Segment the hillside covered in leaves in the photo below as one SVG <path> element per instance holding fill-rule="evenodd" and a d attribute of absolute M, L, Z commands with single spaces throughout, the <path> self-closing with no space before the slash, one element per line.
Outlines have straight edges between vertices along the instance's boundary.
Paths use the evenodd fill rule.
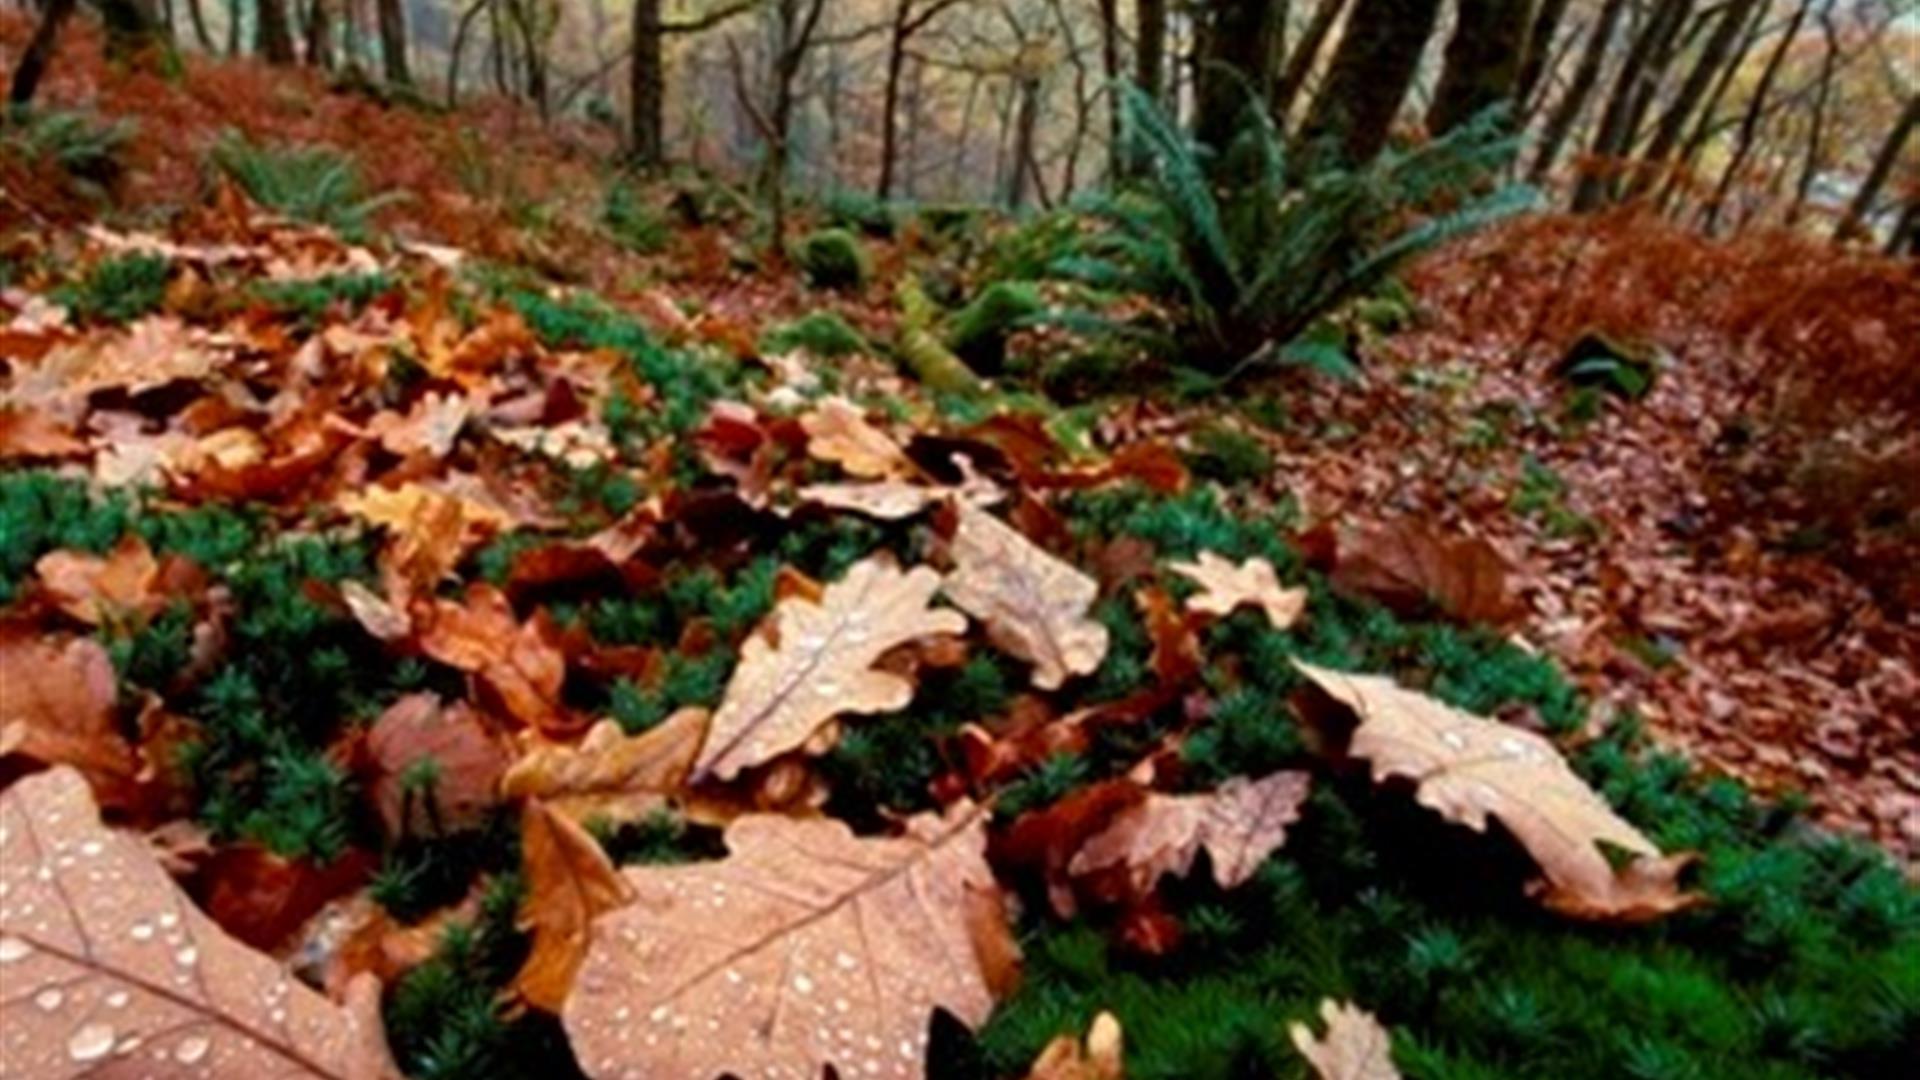
<path fill-rule="evenodd" d="M 1216 154 L 1140 94 L 1126 106 L 1146 165 L 1133 182 L 1050 212 L 798 195 L 778 219 L 715 175 L 623 171 L 596 128 L 540 124 L 516 103 L 446 108 L 247 62 L 185 55 L 170 72 L 104 62 L 95 27 L 70 26 L 39 103 L 0 126 L 0 1072 L 18 1076 L 585 1077 L 1885 1077 L 1920 1061 L 1920 490 L 1919 273 L 1912 262 L 1764 231 L 1716 241 L 1635 211 L 1553 214 L 1506 176 L 1516 148 L 1495 112 L 1359 165 L 1308 171 L 1256 115 Z M 0 11 L 0 51 L 14 56 L 32 26 Z"/>

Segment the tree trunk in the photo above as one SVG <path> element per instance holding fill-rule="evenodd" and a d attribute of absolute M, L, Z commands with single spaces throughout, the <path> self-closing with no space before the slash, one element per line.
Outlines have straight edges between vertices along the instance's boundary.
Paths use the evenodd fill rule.
<path fill-rule="evenodd" d="M 1137 0 L 1137 29 L 1135 82 L 1146 95 L 1156 101 L 1160 101 L 1165 89 L 1164 84 L 1165 55 L 1167 31 L 1167 15 L 1166 0 Z"/>
<path fill-rule="evenodd" d="M 1825 49 L 1817 81 L 1802 166 L 1795 187 L 1794 196 L 1784 217 L 1789 228 L 1797 224 L 1809 198 L 1814 180 L 1824 159 L 1826 122 L 1840 50 L 1838 32 L 1833 19 L 1833 8 L 1830 4 L 1823 12 L 1821 18 Z"/>
<path fill-rule="evenodd" d="M 1357 0 L 1344 34 L 1302 129 L 1302 141 L 1309 149 L 1330 143 L 1337 160 L 1354 167 L 1371 160 L 1386 146 L 1392 127 L 1415 76 L 1423 52 L 1437 20 L 1440 0 Z"/>
<path fill-rule="evenodd" d="M 1863 224 L 1873 209 L 1909 138 L 1920 123 L 1920 92 L 1911 97 L 1878 151 L 1868 173 L 1834 233 L 1835 242 L 1845 242 L 1861 231 Z M 1913 214 L 1913 200 L 1910 199 L 1905 216 L 1910 221 Z"/>
<path fill-rule="evenodd" d="M 258 50 L 271 65 L 288 65 L 294 63 L 296 59 L 286 0 L 258 0 L 257 9 L 258 20 L 256 46 Z"/>
<path fill-rule="evenodd" d="M 1319 0 L 1298 43 L 1287 57 L 1282 73 L 1276 82 L 1271 102 L 1271 110 L 1275 123 L 1285 129 L 1292 106 L 1310 75 L 1317 58 L 1348 0 Z"/>
<path fill-rule="evenodd" d="M 1556 36 L 1569 4 L 1570 0 L 1542 0 L 1526 32 L 1524 50 L 1514 87 L 1513 98 L 1523 106 L 1532 99 L 1536 90 L 1549 68 Z"/>
<path fill-rule="evenodd" d="M 378 25 L 385 78 L 389 82 L 403 86 L 412 86 L 407 53 L 407 30 L 403 0 L 377 0 Z"/>
<path fill-rule="evenodd" d="M 1605 0 L 1573 78 L 1557 103 L 1544 131 L 1529 176 L 1531 182 L 1539 184 L 1550 171 L 1562 147 L 1578 121 L 1600 77 L 1608 48 L 1619 20 L 1626 8 L 1626 0 Z"/>
<path fill-rule="evenodd" d="M 1037 74 L 1022 74 L 1017 82 L 1018 108 L 1015 122 L 1012 170 L 1008 187 L 1007 202 L 1010 208 L 1018 211 L 1026 202 L 1029 180 L 1037 171 L 1035 159 L 1035 140 L 1037 132 L 1040 78 Z"/>
<path fill-rule="evenodd" d="M 637 165 L 650 169 L 664 165 L 664 88 L 662 19 L 661 0 L 635 0 L 632 24 L 632 51 L 630 63 L 630 137 L 632 158 Z"/>
<path fill-rule="evenodd" d="M 202 0 L 187 0 L 189 19 L 200 47 L 210 54 L 216 50 L 206 23 Z"/>
<path fill-rule="evenodd" d="M 1634 140 L 1637 114 L 1644 89 L 1657 84 L 1663 70 L 1662 61 L 1691 9 L 1692 0 L 1660 0 L 1625 57 L 1604 110 L 1590 151 L 1595 160 L 1579 177 L 1572 202 L 1574 212 L 1590 211 L 1611 200 L 1613 185 L 1612 172 L 1629 151 Z"/>
<path fill-rule="evenodd" d="M 1116 178 L 1124 174 L 1126 166 L 1123 149 L 1122 117 L 1115 89 L 1121 77 L 1120 40 L 1118 0 L 1099 0 L 1102 69 L 1108 94 L 1108 146 L 1110 175 Z"/>
<path fill-rule="evenodd" d="M 523 56 L 526 96 L 535 103 L 537 111 L 543 119 L 548 116 L 546 36 L 539 24 L 540 18 L 532 0 L 508 0 L 510 15 L 519 32 L 524 52 Z"/>
<path fill-rule="evenodd" d="M 1244 108 L 1257 102 L 1263 107 L 1270 93 L 1276 8 L 1274 0 L 1220 0 L 1212 5 L 1195 73 L 1196 83 L 1195 135 L 1201 143 L 1222 150 L 1231 142 Z"/>
<path fill-rule="evenodd" d="M 464 50 L 473 23 L 490 5 L 490 0 L 475 0 L 459 20 L 450 48 L 447 77 L 446 104 L 449 110 L 457 105 L 459 96 L 459 82 L 464 59 Z"/>
<path fill-rule="evenodd" d="M 1732 0 L 1721 10 L 1713 30 L 1688 76 L 1659 120 L 1654 137 L 1637 173 L 1629 195 L 1641 195 L 1655 181 L 1678 144 L 1694 112 L 1727 65 L 1735 59 L 1737 46 L 1748 25 L 1754 8 L 1760 6 L 1762 0 Z"/>
<path fill-rule="evenodd" d="M 1704 102 L 1698 110 L 1674 166 L 1666 170 L 1666 178 L 1656 201 L 1663 213 L 1667 210 L 1684 177 L 1691 173 L 1697 160 L 1716 130 L 1715 124 L 1720 104 L 1760 38 L 1770 4 L 1763 2 L 1752 5 L 1745 29 L 1732 55 L 1723 66 Z"/>
<path fill-rule="evenodd" d="M 14 107 L 26 106 L 31 102 L 55 50 L 61 30 L 74 10 L 76 0 L 47 0 L 33 34 L 14 72 L 9 92 L 9 104 Z"/>
<path fill-rule="evenodd" d="M 906 54 L 906 46 L 911 33 L 908 28 L 912 13 L 912 0 L 895 0 L 889 35 L 881 113 L 880 171 L 875 190 L 876 196 L 884 201 L 892 197 L 898 125 L 898 101 Z"/>
<path fill-rule="evenodd" d="M 304 43 L 306 62 L 310 65 L 330 70 L 334 65 L 332 46 L 332 5 L 337 0 L 312 0 L 305 28 Z"/>
<path fill-rule="evenodd" d="M 1911 257 L 1920 256 L 1920 191 L 1909 197 L 1884 250 L 1884 254 L 1892 258 L 1903 254 Z"/>
<path fill-rule="evenodd" d="M 1783 33 L 1779 44 L 1769 58 L 1751 95 L 1737 135 L 1734 150 L 1702 215 L 1702 226 L 1711 231 L 1716 225 L 1725 201 L 1752 150 L 1772 87 L 1815 0 L 1801 0 Z"/>
<path fill-rule="evenodd" d="M 1532 0 L 1459 0 L 1455 29 L 1447 44 L 1443 71 L 1425 120 L 1430 134 L 1438 137 L 1497 103 L 1511 100 L 1515 95 L 1528 34 Z"/>

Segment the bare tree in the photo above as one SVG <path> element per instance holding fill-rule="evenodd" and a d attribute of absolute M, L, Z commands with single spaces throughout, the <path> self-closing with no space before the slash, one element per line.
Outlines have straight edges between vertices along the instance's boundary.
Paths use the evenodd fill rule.
<path fill-rule="evenodd" d="M 1646 104 L 1661 80 L 1685 22 L 1691 12 L 1693 0 L 1659 0 L 1628 50 L 1604 109 L 1590 151 L 1596 161 L 1580 173 L 1571 205 L 1576 212 L 1592 210 L 1611 200 L 1614 190 L 1614 171 L 1632 148 Z"/>
<path fill-rule="evenodd" d="M 673 22 L 663 21 L 661 0 L 635 0 L 630 53 L 630 83 L 629 148 L 633 163 L 650 169 L 665 163 L 664 128 L 664 40 L 667 35 L 697 33 L 717 26 L 758 6 L 762 0 L 732 0 L 696 17 Z"/>
<path fill-rule="evenodd" d="M 1801 0 L 1783 32 L 1779 44 L 1770 56 L 1748 101 L 1730 158 L 1701 216 L 1703 226 L 1708 229 L 1714 228 L 1733 185 L 1742 171 L 1753 148 L 1772 88 L 1807 16 L 1811 11 L 1814 0 Z"/>
<path fill-rule="evenodd" d="M 1370 160 L 1385 147 L 1392 127 L 1411 86 L 1423 52 L 1437 20 L 1440 0 L 1357 0 L 1344 33 L 1302 129 L 1302 139 L 1309 147 L 1330 139 L 1341 157 L 1353 165 Z"/>
<path fill-rule="evenodd" d="M 1691 117 L 1721 75 L 1740 55 L 1737 46 L 1749 27 L 1755 10 L 1762 6 L 1762 0 L 1730 0 L 1718 13 L 1713 29 L 1688 75 L 1659 119 L 1652 142 L 1644 155 L 1629 193 L 1635 195 L 1642 194 L 1655 182 L 1679 143 Z"/>
<path fill-rule="evenodd" d="M 881 199 L 890 198 L 893 191 L 898 125 L 898 106 L 901 82 L 909 41 L 937 17 L 961 0 L 895 0 L 889 27 L 888 48 L 881 114 L 880 170 L 874 193 Z"/>
<path fill-rule="evenodd" d="M 412 86 L 412 79 L 408 59 L 408 34 L 403 0 L 377 0 L 378 25 L 384 73 L 387 81 L 401 86 Z M 281 0 L 270 0 L 277 3 Z"/>
<path fill-rule="evenodd" d="M 1225 0 L 1209 6 L 1209 16 L 1198 23 L 1201 31 L 1195 58 L 1195 135 L 1204 144 L 1221 148 L 1231 140 L 1251 92 L 1263 108 L 1270 98 L 1275 33 L 1281 12 L 1274 0 Z"/>
<path fill-rule="evenodd" d="M 1541 136 L 1528 179 L 1537 184 L 1544 180 L 1552 168 L 1562 147 L 1572 132 L 1599 81 L 1609 45 L 1619 21 L 1627 6 L 1626 0 L 1605 0 L 1570 83 L 1560 96 Z"/>
<path fill-rule="evenodd" d="M 788 169 L 792 121 L 796 100 L 795 81 L 818 30 L 826 0 L 772 0 L 774 41 L 770 59 L 770 100 L 764 109 L 755 101 L 737 42 L 727 39 L 738 100 L 764 143 L 758 184 L 768 201 L 771 219 L 772 241 L 776 248 L 784 241 L 786 220 L 786 177 Z"/>
<path fill-rule="evenodd" d="M 1284 127 L 1293 104 L 1304 87 L 1319 54 L 1348 0 L 1318 0 L 1298 43 L 1287 56 L 1282 72 L 1276 81 L 1270 108 L 1276 123 Z"/>
<path fill-rule="evenodd" d="M 1881 145 L 1865 178 L 1834 233 L 1835 242 L 1843 242 L 1859 234 L 1866 219 L 1872 212 L 1908 140 L 1920 122 L 1920 92 L 1911 96 Z M 1920 192 L 1909 197 L 1902 223 L 1895 231 L 1896 244 L 1904 232 L 1911 233 L 1914 227 L 1914 205 L 1920 198 Z"/>
<path fill-rule="evenodd" d="M 256 40 L 256 48 L 270 64 L 285 65 L 294 63 L 296 59 L 291 26 L 286 0 L 258 0 L 257 9 L 258 22 Z"/>
<path fill-rule="evenodd" d="M 1158 101 L 1165 92 L 1165 64 L 1167 33 L 1167 0 L 1137 0 L 1136 19 L 1135 84 L 1150 97 Z"/>
<path fill-rule="evenodd" d="M 1431 134 L 1440 135 L 1497 103 L 1511 100 L 1515 94 L 1529 31 L 1532 0 L 1459 0 L 1454 32 L 1448 42 L 1442 74 L 1425 121 Z"/>
<path fill-rule="evenodd" d="M 31 102 L 50 62 L 61 31 L 75 9 L 75 0 L 48 0 L 41 11 L 35 30 L 14 71 L 9 92 L 9 104 L 14 107 L 25 106 Z"/>
<path fill-rule="evenodd" d="M 1525 35 L 1524 49 L 1514 87 L 1513 95 L 1517 108 L 1523 113 L 1528 102 L 1532 101 L 1536 90 L 1554 58 L 1554 42 L 1571 0 L 1542 0 L 1534 12 Z"/>
<path fill-rule="evenodd" d="M 1813 184 L 1824 160 L 1828 113 L 1835 76 L 1841 52 L 1833 6 L 1830 2 L 1820 17 L 1824 47 L 1820 69 L 1816 78 L 1814 99 L 1810 114 L 1802 164 L 1795 186 L 1794 195 L 1786 213 L 1785 222 L 1790 226 L 1797 224 L 1810 196 Z"/>

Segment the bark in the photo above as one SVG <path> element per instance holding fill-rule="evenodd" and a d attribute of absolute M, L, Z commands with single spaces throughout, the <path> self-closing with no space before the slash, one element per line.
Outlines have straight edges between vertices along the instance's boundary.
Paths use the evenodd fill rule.
<path fill-rule="evenodd" d="M 881 115 L 881 164 L 875 192 L 880 199 L 892 198 L 898 135 L 898 104 L 908 45 L 912 38 L 934 18 L 955 4 L 958 0 L 895 0 L 890 26 Z"/>
<path fill-rule="evenodd" d="M 1626 0 L 1605 0 L 1572 79 L 1547 122 L 1529 176 L 1531 182 L 1539 184 L 1550 171 L 1562 147 L 1585 109 L 1592 92 L 1598 83 L 1608 48 L 1619 20 L 1626 9 Z"/>
<path fill-rule="evenodd" d="M 72 14 L 75 6 L 75 0 L 47 0 L 33 34 L 14 72 L 9 92 L 9 104 L 14 107 L 25 106 L 31 102 L 55 51 L 60 32 Z"/>
<path fill-rule="evenodd" d="M 286 0 L 258 0 L 256 11 L 258 18 L 256 46 L 261 55 L 272 65 L 290 65 L 296 61 L 291 27 Z"/>
<path fill-rule="evenodd" d="M 450 48 L 446 97 L 447 107 L 451 109 L 458 103 L 460 74 L 462 69 L 465 46 L 473 23 L 490 5 L 491 0 L 475 0 L 459 19 Z"/>
<path fill-rule="evenodd" d="M 1138 0 L 1136 9 L 1137 27 L 1135 84 L 1154 101 L 1160 101 L 1165 91 L 1165 55 L 1167 31 L 1167 13 L 1166 0 Z"/>
<path fill-rule="evenodd" d="M 1511 101 L 1515 94 L 1530 26 L 1531 0 L 1459 0 L 1455 29 L 1446 46 L 1444 68 L 1425 122 L 1431 135 L 1441 135 L 1499 102 Z"/>
<path fill-rule="evenodd" d="M 548 109 L 546 38 L 540 25 L 540 15 L 533 0 L 507 0 L 510 15 L 519 33 L 523 50 L 523 84 L 528 98 L 533 101 L 542 118 L 546 118 Z"/>
<path fill-rule="evenodd" d="M 1815 0 L 1801 0 L 1782 35 L 1779 44 L 1770 56 L 1748 101 L 1730 158 L 1702 215 L 1702 226 L 1711 231 L 1717 223 L 1726 199 L 1752 151 L 1773 85 Z"/>
<path fill-rule="evenodd" d="M 1920 256 L 1920 192 L 1909 198 L 1884 250 L 1884 254 L 1890 257 L 1901 255 Z"/>
<path fill-rule="evenodd" d="M 664 132 L 664 63 L 661 0 L 635 0 L 631 32 L 632 52 L 629 71 L 630 115 L 630 152 L 635 163 L 645 168 L 657 168 L 665 162 Z"/>
<path fill-rule="evenodd" d="M 1847 241 L 1861 231 L 1863 223 L 1872 211 L 1908 140 L 1920 122 L 1920 93 L 1915 93 L 1909 100 L 1877 152 L 1869 171 L 1835 231 L 1834 237 L 1837 242 Z M 1913 199 L 1910 200 L 1904 217 L 1910 227 L 1913 214 Z"/>
<path fill-rule="evenodd" d="M 1195 135 L 1201 143 L 1223 150 L 1232 140 L 1252 92 L 1252 102 L 1265 103 L 1269 98 L 1274 51 L 1273 45 L 1277 5 L 1271 0 L 1220 0 L 1212 5 L 1195 70 Z"/>
<path fill-rule="evenodd" d="M 1808 200 L 1814 180 L 1824 159 L 1826 124 L 1835 74 L 1840 53 L 1837 28 L 1834 22 L 1832 4 L 1822 12 L 1821 20 L 1825 49 L 1817 81 L 1802 165 L 1795 187 L 1794 196 L 1784 220 L 1789 227 L 1797 224 Z"/>
<path fill-rule="evenodd" d="M 1271 111 L 1276 123 L 1283 127 L 1294 103 L 1309 77 L 1318 56 L 1348 0 L 1319 0 L 1298 43 L 1287 57 L 1283 70 L 1276 82 L 1271 102 Z"/>
<path fill-rule="evenodd" d="M 1302 129 L 1302 139 L 1310 149 L 1330 145 L 1338 161 L 1356 166 L 1373 159 L 1386 145 L 1393 125 L 1415 76 L 1423 52 L 1437 20 L 1440 0 L 1356 0 L 1345 31 Z"/>
<path fill-rule="evenodd" d="M 1014 140 L 1012 169 L 1007 196 L 1007 205 L 1016 211 L 1026 203 L 1029 181 L 1036 172 L 1035 141 L 1037 131 L 1041 80 L 1037 74 L 1022 74 L 1017 81 L 1018 107 L 1014 124 Z"/>
<path fill-rule="evenodd" d="M 1630 194 L 1640 195 L 1656 180 L 1673 153 L 1701 101 L 1739 54 L 1738 45 L 1750 24 L 1755 9 L 1762 6 L 1761 0 L 1731 0 L 1720 12 L 1712 32 L 1688 76 L 1661 117 Z"/>
<path fill-rule="evenodd" d="M 1663 58 L 1668 55 L 1691 8 L 1692 0 L 1660 0 L 1628 51 L 1602 114 L 1590 151 L 1595 160 L 1579 177 L 1572 202 L 1574 212 L 1591 211 L 1612 200 L 1612 172 L 1620 160 L 1626 157 L 1633 143 L 1643 96 L 1657 85 L 1664 71 Z"/>
<path fill-rule="evenodd" d="M 403 0 L 377 0 L 378 25 L 385 78 L 389 82 L 404 86 L 412 86 L 407 51 L 407 30 Z"/>
<path fill-rule="evenodd" d="M 1118 0 L 1098 0 L 1101 37 L 1101 56 L 1104 81 L 1110 95 L 1121 77 Z M 1125 172 L 1122 119 L 1117 97 L 1109 96 L 1108 127 L 1109 170 L 1117 178 Z"/>
<path fill-rule="evenodd" d="M 1515 82 L 1513 97 L 1516 102 L 1523 103 L 1530 101 L 1549 67 L 1555 39 L 1569 4 L 1570 0 L 1542 0 L 1534 14 L 1526 34 L 1523 54 Z"/>
<path fill-rule="evenodd" d="M 186 0 L 189 19 L 200 47 L 210 54 L 215 51 L 215 45 L 206 23 L 202 0 Z"/>
<path fill-rule="evenodd" d="M 330 70 L 334 65 L 332 46 L 332 6 L 335 0 L 312 0 L 305 27 L 304 48 L 307 64 Z"/>

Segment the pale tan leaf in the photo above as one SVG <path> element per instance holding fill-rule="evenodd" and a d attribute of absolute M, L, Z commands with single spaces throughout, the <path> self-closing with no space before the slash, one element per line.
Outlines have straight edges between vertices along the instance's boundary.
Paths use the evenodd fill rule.
<path fill-rule="evenodd" d="M 45 636 L 9 630 L 0 632 L 0 763 L 22 758 L 36 765 L 70 765 L 82 771 L 104 804 L 117 807 L 132 803 L 140 761 L 122 733 L 117 718 L 117 681 L 112 661 L 104 647 L 94 638 Z"/>
<path fill-rule="evenodd" d="M 122 333 L 98 335 L 56 349 L 17 376 L 5 397 L 28 406 L 82 398 L 101 390 L 118 389 L 138 393 L 176 381 L 201 379 L 212 373 L 222 357 L 207 344 L 206 335 L 171 316 L 150 316 L 133 323 Z"/>
<path fill-rule="evenodd" d="M 911 466 L 903 451 L 891 438 L 868 422 L 859 408 L 844 398 L 836 396 L 821 400 L 814 410 L 800 418 L 801 426 L 808 436 L 807 451 L 813 458 L 838 464 L 850 475 L 871 480 L 911 470 Z"/>
<path fill-rule="evenodd" d="M 41 557 L 34 566 L 38 576 L 57 606 L 76 620 L 97 626 L 124 615 L 153 615 L 165 605 L 167 599 L 159 587 L 160 566 L 145 541 L 136 534 L 127 535 L 105 557 L 69 550 L 53 551 Z"/>
<path fill-rule="evenodd" d="M 802 502 L 858 513 L 881 520 L 901 520 L 916 515 L 946 496 L 947 489 L 927 486 L 899 480 L 880 480 L 871 482 L 814 484 L 800 488 L 797 493 Z"/>
<path fill-rule="evenodd" d="M 1214 552 L 1202 551 L 1195 562 L 1171 562 L 1168 568 L 1201 586 L 1202 591 L 1188 598 L 1187 609 L 1224 617 L 1245 604 L 1261 607 L 1274 629 L 1289 629 L 1304 612 L 1308 596 L 1306 588 L 1283 588 L 1271 563 L 1264 558 L 1253 557 L 1237 565 Z"/>
<path fill-rule="evenodd" d="M 707 732 L 710 717 L 706 709 L 691 707 L 679 710 L 656 727 L 633 737 L 625 735 L 616 721 L 602 719 L 575 745 L 541 741 L 512 764 L 502 780 L 502 792 L 507 798 L 536 797 L 580 823 L 599 817 L 615 823 L 637 822 L 664 805 L 670 796 L 682 790 Z"/>
<path fill-rule="evenodd" d="M 1095 1017 L 1084 1040 L 1068 1035 L 1061 1035 L 1052 1040 L 1035 1060 L 1025 1080 L 1121 1080 L 1124 1076 L 1122 1027 L 1113 1014 L 1103 1011 Z"/>
<path fill-rule="evenodd" d="M 1321 1002 L 1320 1013 L 1327 1026 L 1326 1035 L 1317 1039 L 1308 1023 L 1296 1022 L 1289 1026 L 1289 1034 L 1295 1046 L 1322 1080 L 1399 1080 L 1400 1075 L 1391 1058 L 1391 1039 L 1386 1029 L 1369 1013 L 1351 1004 L 1326 999 Z"/>
<path fill-rule="evenodd" d="M 985 511 L 962 506 L 952 547 L 956 568 L 946 579 L 945 592 L 959 607 L 983 621 L 997 646 L 1033 665 L 1032 682 L 1041 689 L 1058 689 L 1070 675 L 1088 674 L 1098 668 L 1108 649 L 1108 631 L 1088 615 L 1099 589 L 1094 579 L 1039 548 L 1022 534 Z"/>
<path fill-rule="evenodd" d="M 984 857 L 986 815 L 963 803 L 944 819 L 922 814 L 901 837 L 857 838 L 841 821 L 757 815 L 740 818 L 726 830 L 727 859 L 685 866 L 628 868 L 623 875 L 638 895 L 633 904 L 595 920 L 593 943 L 562 1017 L 584 1071 L 596 1078 L 714 1077 L 721 1075 L 816 1080 L 829 1065 L 842 1077 L 922 1077 L 929 1020 L 938 1007 L 972 1027 L 984 1022 L 994 1003 L 967 913 L 969 891 L 998 891 Z"/>
<path fill-rule="evenodd" d="M 1082 876 L 1114 868 L 1125 868 L 1134 895 L 1145 896 L 1164 873 L 1185 877 L 1203 846 L 1209 853 L 1215 882 L 1223 888 L 1235 887 L 1250 879 L 1267 857 L 1284 843 L 1286 827 L 1297 819 L 1311 780 L 1305 772 L 1282 771 L 1253 782 L 1242 776 L 1227 780 L 1216 792 L 1178 796 L 1155 793 L 1119 813 L 1104 830 L 1085 841 L 1069 865 L 1071 875 Z"/>
<path fill-rule="evenodd" d="M 548 1011 L 558 1013 L 567 1001 L 576 974 L 589 949 L 591 927 L 596 918 L 632 900 L 633 891 L 591 835 L 581 825 L 536 800 L 529 800 L 522 814 L 522 865 L 527 888 L 518 923 L 532 935 L 531 951 L 512 984 L 526 1002 Z"/>
<path fill-rule="evenodd" d="M 350 992 L 354 1006 L 338 1006 L 291 978 L 276 961 L 230 938 L 178 890 L 140 836 L 106 829 L 80 775 L 62 768 L 21 780 L 0 797 L 0 880 L 6 887 L 0 918 L 1 1028 L 7 1033 L 4 1062 L 10 1074 L 46 1080 L 86 1077 L 300 1077 L 363 1080 L 396 1075 L 378 1027 L 377 984 L 368 976 Z"/>
<path fill-rule="evenodd" d="M 1546 877 L 1531 888 L 1548 907 L 1576 917 L 1630 921 L 1649 919 L 1692 905 L 1698 898 L 1679 891 L 1676 878 L 1690 856 L 1664 858 L 1647 836 L 1619 817 L 1569 766 L 1551 742 L 1534 733 L 1461 711 L 1381 677 L 1356 675 L 1316 667 L 1296 660 L 1295 664 L 1316 686 L 1355 715 L 1360 723 L 1351 736 L 1350 754 L 1370 762 L 1375 781 L 1401 776 L 1417 783 L 1416 800 L 1450 820 L 1484 833 L 1489 816 L 1498 818 L 1538 863 Z M 1601 850 L 1602 842 L 1636 857 L 1625 872 L 1616 871 Z"/>
<path fill-rule="evenodd" d="M 342 599 L 357 622 L 371 635 L 380 641 L 393 642 L 409 637 L 413 630 L 411 617 L 397 605 L 356 580 L 349 579 L 342 582 L 339 587 Z"/>
<path fill-rule="evenodd" d="M 912 698 L 911 682 L 873 666 L 886 651 L 919 637 L 963 632 L 967 621 L 957 612 L 927 606 L 940 585 L 940 576 L 925 566 L 904 572 L 885 559 L 871 557 L 854 565 L 843 578 L 828 587 L 817 603 L 799 595 L 782 600 L 768 620 L 777 644 L 758 633 L 747 640 L 695 766 L 696 776 L 716 775 L 725 781 L 742 770 L 804 745 L 825 722 L 844 713 L 882 712 L 900 708 Z"/>

